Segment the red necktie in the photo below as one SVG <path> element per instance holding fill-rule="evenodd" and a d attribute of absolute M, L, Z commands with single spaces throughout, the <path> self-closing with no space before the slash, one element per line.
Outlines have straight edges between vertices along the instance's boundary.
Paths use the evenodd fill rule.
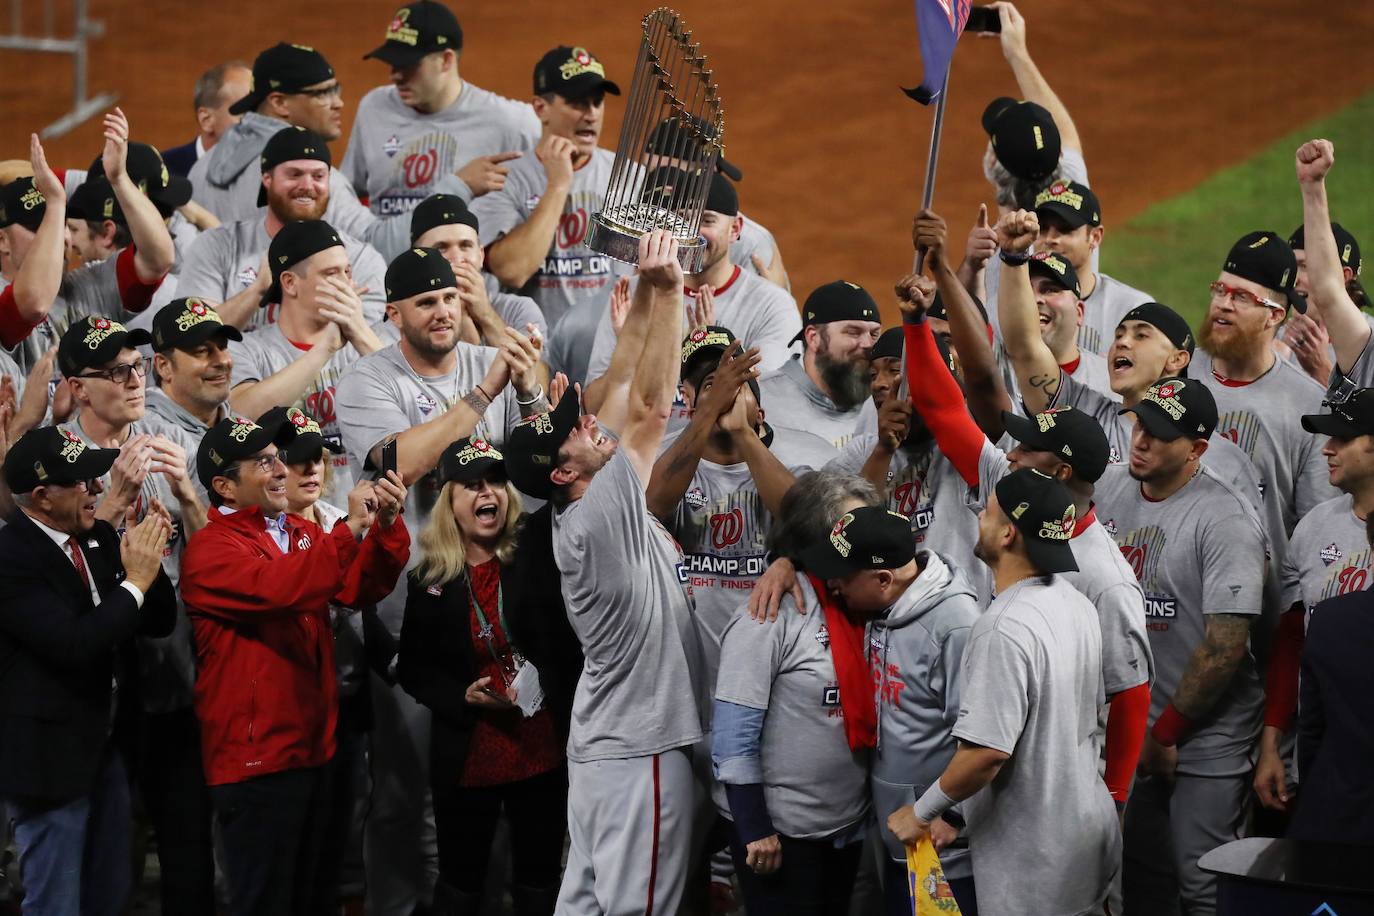
<path fill-rule="evenodd" d="M 69 538 L 67 544 L 75 567 L 81 576 L 83 582 L 88 592 L 90 589 L 90 581 L 88 571 L 81 551 L 75 538 Z"/>

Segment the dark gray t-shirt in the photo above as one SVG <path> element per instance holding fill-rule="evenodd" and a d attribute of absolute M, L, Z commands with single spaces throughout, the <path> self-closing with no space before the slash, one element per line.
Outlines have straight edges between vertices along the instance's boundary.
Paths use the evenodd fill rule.
<path fill-rule="evenodd" d="M 1143 588 L 1156 677 L 1151 706 L 1152 724 L 1173 697 L 1196 649 L 1205 639 L 1206 615 L 1222 613 L 1258 618 L 1263 602 L 1265 567 L 1264 538 L 1253 510 L 1242 495 L 1204 467 L 1181 489 L 1162 501 L 1149 501 L 1123 465 L 1110 466 L 1097 486 L 1099 519 L 1120 548 Z M 1248 646 L 1243 661 L 1222 697 L 1179 744 L 1179 772 L 1197 775 L 1229 775 L 1249 768 L 1248 756 L 1261 724 L 1263 690 Z"/>
<path fill-rule="evenodd" d="M 817 840 L 844 833 L 867 816 L 870 807 L 867 786 L 868 754 L 851 750 L 846 737 L 838 685 L 824 616 L 808 580 L 803 576 L 797 581 L 806 599 L 808 613 L 799 613 L 790 594 L 784 601 L 776 620 L 757 623 L 746 615 L 736 616 L 724 634 L 715 699 L 766 711 L 761 739 L 761 760 L 765 801 L 772 824 L 786 837 Z M 720 781 L 732 782 L 729 771 L 721 770 Z"/>
<path fill-rule="evenodd" d="M 1002 592 L 974 624 L 964 653 L 959 717 L 953 729 L 955 738 L 1011 755 L 991 783 L 963 802 L 981 913 L 1024 913 L 1031 898 L 1036 913 L 1081 914 L 1100 904 L 1120 863 L 1121 839 L 1114 804 L 1098 772 L 1096 738 L 1098 706 L 1104 701 L 1101 665 L 1101 637 L 1096 613 L 1088 600 L 1061 577 L 1025 579 Z M 1048 850 L 1066 867 L 1047 869 L 1044 861 Z M 1029 888 L 1027 875 L 1037 876 Z"/>
<path fill-rule="evenodd" d="M 562 590 L 570 623 L 584 651 L 584 666 L 574 697 L 567 757 L 576 762 L 643 757 L 694 744 L 703 737 L 702 720 L 710 689 L 703 682 L 700 643 L 680 547 L 647 509 L 643 484 L 625 453 L 617 452 L 592 480 L 582 498 L 556 512 L 553 521 L 554 556 L 562 576 Z"/>

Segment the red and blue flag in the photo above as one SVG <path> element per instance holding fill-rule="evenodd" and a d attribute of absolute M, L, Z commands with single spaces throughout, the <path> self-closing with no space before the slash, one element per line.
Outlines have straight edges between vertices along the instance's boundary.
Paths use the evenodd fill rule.
<path fill-rule="evenodd" d="M 967 22 L 973 0 L 915 0 L 915 7 L 921 55 L 924 68 L 924 78 L 917 88 L 902 90 L 911 98 L 923 104 L 937 100 L 944 90 L 947 73 L 956 43 Z"/>

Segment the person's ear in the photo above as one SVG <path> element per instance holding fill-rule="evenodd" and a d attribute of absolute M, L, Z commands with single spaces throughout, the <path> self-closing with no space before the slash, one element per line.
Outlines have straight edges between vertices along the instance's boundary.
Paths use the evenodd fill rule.
<path fill-rule="evenodd" d="M 550 478 L 556 486 L 561 487 L 566 486 L 577 480 L 579 476 L 578 472 L 570 469 L 562 465 L 560 465 L 550 472 Z"/>
<path fill-rule="evenodd" d="M 211 485 L 215 493 L 217 493 L 223 502 L 227 502 L 234 499 L 236 495 L 236 486 L 233 479 L 225 476 L 217 476 L 212 479 Z"/>
<path fill-rule="evenodd" d="M 1100 248 L 1105 234 L 1105 229 L 1103 226 L 1089 227 L 1088 237 L 1088 241 L 1091 251 Z"/>

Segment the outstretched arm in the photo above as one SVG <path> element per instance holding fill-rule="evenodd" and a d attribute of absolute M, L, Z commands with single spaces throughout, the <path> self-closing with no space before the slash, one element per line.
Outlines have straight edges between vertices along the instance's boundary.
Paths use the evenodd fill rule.
<path fill-rule="evenodd" d="M 649 326 L 628 392 L 623 425 L 620 429 L 621 445 L 642 481 L 647 483 L 672 410 L 679 374 L 683 316 L 683 273 L 678 260 L 678 243 L 668 231 L 654 230 L 641 237 L 638 268 L 639 282 L 635 296 L 647 296 Z"/>
<path fill-rule="evenodd" d="M 1001 22 L 1000 38 L 1003 52 L 1017 82 L 1023 98 L 1036 103 L 1048 110 L 1060 132 L 1062 149 L 1082 152 L 1081 141 L 1076 127 L 1066 107 L 1041 73 L 1029 54 L 1026 43 L 1026 26 L 1024 18 L 1012 3 L 1003 0 L 989 5 L 998 9 Z"/>
<path fill-rule="evenodd" d="M 998 222 L 997 231 L 1001 248 L 1001 280 L 998 293 L 999 318 L 1005 348 L 1012 362 L 1027 411 L 1033 415 L 1050 407 L 1060 384 L 1060 369 L 1052 351 L 1040 335 L 1039 316 L 1025 260 L 1038 233 L 1038 220 L 1033 212 L 1015 211 L 1003 216 Z"/>
<path fill-rule="evenodd" d="M 1348 373 L 1369 343 L 1371 330 L 1362 313 L 1347 292 L 1344 272 L 1330 224 L 1330 215 L 1324 179 L 1334 162 L 1334 147 L 1330 141 L 1320 139 L 1307 142 L 1297 150 L 1295 165 L 1303 203 L 1306 264 L 1310 303 L 1322 317 L 1335 350 L 1338 368 Z"/>
<path fill-rule="evenodd" d="M 37 135 L 31 136 L 31 160 L 33 168 L 35 190 L 45 199 L 45 213 L 22 265 L 15 274 L 12 286 L 0 294 L 0 301 L 7 300 L 0 314 L 0 344 L 10 348 L 25 339 L 33 328 L 45 318 L 57 296 L 65 266 L 65 231 L 66 197 L 64 186 L 49 167 Z"/>
<path fill-rule="evenodd" d="M 134 264 L 138 278 L 143 284 L 156 284 L 171 269 L 175 261 L 175 248 L 166 223 L 154 204 L 133 182 L 127 172 L 126 165 L 129 124 L 121 109 L 115 108 L 113 112 L 106 114 L 104 120 L 105 143 L 102 160 L 104 170 L 126 219 L 135 250 Z"/>

